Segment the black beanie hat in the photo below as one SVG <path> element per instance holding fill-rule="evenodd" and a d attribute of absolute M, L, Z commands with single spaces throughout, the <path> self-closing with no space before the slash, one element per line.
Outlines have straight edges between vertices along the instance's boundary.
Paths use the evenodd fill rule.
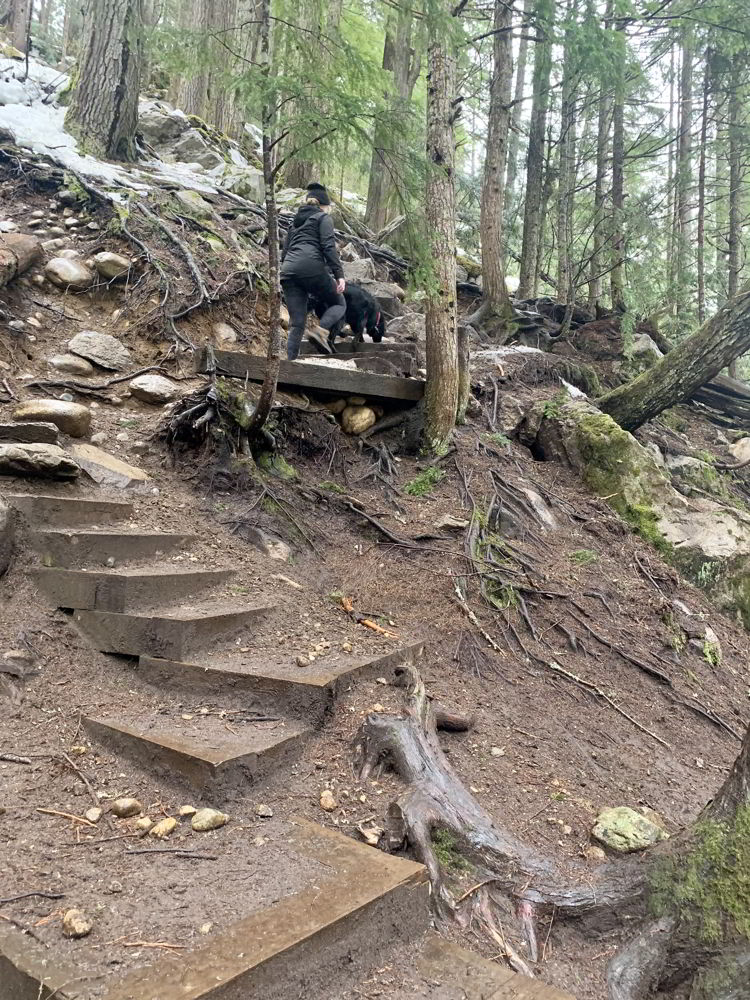
<path fill-rule="evenodd" d="M 309 183 L 306 189 L 309 195 L 317 200 L 320 205 L 330 205 L 331 201 L 326 189 L 323 185 L 316 183 Z"/>

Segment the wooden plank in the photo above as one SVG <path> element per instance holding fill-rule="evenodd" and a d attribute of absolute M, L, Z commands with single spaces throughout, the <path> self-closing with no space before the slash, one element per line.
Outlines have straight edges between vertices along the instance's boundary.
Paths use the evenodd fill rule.
<path fill-rule="evenodd" d="M 280 361 L 279 386 L 291 390 L 316 390 L 341 396 L 358 395 L 375 400 L 409 402 L 418 402 L 424 395 L 424 382 L 420 380 L 310 364 L 286 361 Z M 256 382 L 263 381 L 266 367 L 266 358 L 236 352 L 214 351 L 217 373 Z M 207 372 L 207 352 L 204 348 L 199 357 L 197 370 L 203 373 Z"/>
<path fill-rule="evenodd" d="M 358 342 L 352 339 L 336 340 L 336 356 L 346 357 L 355 354 L 376 354 L 396 350 L 400 352 L 407 352 L 416 358 L 417 350 L 417 345 L 408 341 L 399 341 L 386 339 L 378 343 L 368 341 Z M 301 345 L 300 356 L 321 356 L 319 351 L 307 340 L 303 340 Z"/>

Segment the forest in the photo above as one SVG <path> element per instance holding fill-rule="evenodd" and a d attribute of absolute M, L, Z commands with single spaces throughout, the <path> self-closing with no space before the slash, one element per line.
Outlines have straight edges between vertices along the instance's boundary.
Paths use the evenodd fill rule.
<path fill-rule="evenodd" d="M 479 940 L 522 976 L 534 977 L 558 931 L 575 957 L 575 937 L 619 929 L 591 961 L 606 960 L 589 980 L 572 959 L 558 980 L 587 1000 L 642 1000 L 742 1000 L 750 997 L 750 770 L 745 633 L 750 627 L 750 490 L 741 472 L 750 464 L 750 5 L 744 0 L 0 0 L 1 56 L 10 62 L 0 73 L 0 164 L 6 212 L 26 197 L 0 248 L 2 308 L 0 403 L 13 408 L 28 391 L 49 391 L 108 413 L 98 444 L 125 444 L 140 415 L 110 416 L 139 397 L 135 378 L 167 373 L 174 379 L 135 454 L 155 464 L 154 447 L 173 462 L 151 494 L 187 488 L 174 470 L 190 451 L 201 498 L 234 513 L 229 540 L 260 537 L 276 517 L 328 582 L 326 558 L 351 559 L 309 527 L 317 504 L 340 523 L 354 515 L 425 587 L 413 607 L 437 592 L 461 623 L 452 660 L 481 682 L 521 663 L 524 683 L 573 688 L 579 700 L 562 722 L 571 732 L 590 703 L 643 743 L 628 764 L 629 792 L 651 782 L 651 756 L 678 747 L 702 772 L 709 753 L 681 731 L 675 712 L 710 731 L 722 784 L 680 812 L 680 831 L 618 855 L 559 857 L 549 837 L 525 835 L 548 804 L 520 825 L 484 803 L 442 742 L 442 733 L 470 732 L 476 721 L 433 698 L 415 664 L 399 667 L 397 708 L 371 683 L 378 706 L 363 716 L 352 739 L 358 783 L 377 785 L 386 762 L 401 783 L 380 828 L 370 814 L 353 828 L 369 845 L 408 850 L 427 868 L 433 922 Z M 334 256 L 373 292 L 387 341 L 360 366 L 356 344 L 329 361 L 342 389 L 317 401 L 310 357 L 284 361 L 289 313 L 282 300 L 281 253 L 297 207 L 312 181 L 330 191 Z M 20 320 L 19 298 L 64 290 L 54 332 L 90 320 L 64 304 L 76 294 L 145 364 L 126 377 L 123 364 L 76 351 L 48 359 L 71 377 L 33 372 L 44 313 Z M 358 612 L 343 590 L 329 588 L 350 621 L 389 641 L 405 581 L 396 573 L 366 597 L 390 611 Z M 623 669 L 660 692 L 629 701 L 618 687 Z M 737 666 L 728 668 L 708 607 L 724 616 Z M 539 724 L 538 700 L 515 705 L 514 733 Z M 299 669 L 326 655 L 323 642 L 294 658 Z M 107 382 L 72 381 L 82 356 L 90 371 Z M 356 385 L 391 385 L 396 396 L 345 390 Z M 347 533 L 348 551 L 365 561 L 371 549 Z M 684 760 L 664 778 L 666 788 L 687 772 Z M 302 484 L 289 456 L 317 480 Z M 450 490 L 451 511 L 429 507 Z M 303 586 L 275 573 L 275 589 Z M 263 803 L 254 818 L 274 815 Z"/>

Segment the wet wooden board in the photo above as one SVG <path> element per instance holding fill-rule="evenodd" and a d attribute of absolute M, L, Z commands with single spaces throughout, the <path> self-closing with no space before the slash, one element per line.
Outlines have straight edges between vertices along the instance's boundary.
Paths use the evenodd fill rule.
<path fill-rule="evenodd" d="M 298 362 L 280 361 L 279 386 L 289 390 L 318 390 L 343 396 L 356 395 L 375 400 L 414 403 L 422 399 L 424 392 L 424 382 L 420 380 L 389 375 L 383 375 Z M 214 351 L 217 373 L 256 382 L 263 382 L 266 366 L 266 358 L 237 352 Z M 197 370 L 202 373 L 208 372 L 206 349 L 199 356 Z"/>
<path fill-rule="evenodd" d="M 352 339 L 336 340 L 336 356 L 346 357 L 356 354 L 377 354 L 396 350 L 400 352 L 406 352 L 417 358 L 417 345 L 411 342 L 389 339 L 387 338 L 378 343 L 367 341 L 359 342 Z M 300 355 L 304 357 L 311 356 L 320 356 L 320 353 L 310 341 L 302 340 Z"/>

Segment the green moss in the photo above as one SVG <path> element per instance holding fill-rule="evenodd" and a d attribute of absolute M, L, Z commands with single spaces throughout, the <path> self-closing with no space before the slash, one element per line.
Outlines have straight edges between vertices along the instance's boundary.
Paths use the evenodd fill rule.
<path fill-rule="evenodd" d="M 445 476 L 445 472 L 435 466 L 430 466 L 421 472 L 410 481 L 404 488 L 404 492 L 409 495 L 418 497 L 430 495 L 435 487 Z"/>
<path fill-rule="evenodd" d="M 703 645 L 703 655 L 707 662 L 714 668 L 720 666 L 722 659 L 722 652 L 720 644 L 706 639 Z"/>
<path fill-rule="evenodd" d="M 733 822 L 704 821 L 697 826 L 693 845 L 685 855 L 666 859 L 659 863 L 652 878 L 650 890 L 650 906 L 657 916 L 671 914 L 677 916 L 681 923 L 691 928 L 698 939 L 708 945 L 717 945 L 738 935 L 750 940 L 750 806 L 744 805 L 739 808 Z"/>
<path fill-rule="evenodd" d="M 666 609 L 662 615 L 662 620 L 670 634 L 670 644 L 674 651 L 679 654 L 687 647 L 688 637 L 680 625 L 671 609 Z"/>
<path fill-rule="evenodd" d="M 332 481 L 323 481 L 318 484 L 318 488 L 325 491 L 345 495 L 347 491 L 337 483 Z"/>
<path fill-rule="evenodd" d="M 482 435 L 484 441 L 492 443 L 502 447 L 510 447 L 512 443 L 510 439 L 505 434 L 498 432 L 488 433 Z"/>
<path fill-rule="evenodd" d="M 257 459 L 257 464 L 260 469 L 278 478 L 286 480 L 293 480 L 298 478 L 298 474 L 292 465 L 286 460 L 282 454 L 278 452 L 274 453 L 267 451 L 260 454 Z"/>
<path fill-rule="evenodd" d="M 684 432 L 688 427 L 686 419 L 673 408 L 662 411 L 659 419 L 668 427 L 679 432 Z"/>
<path fill-rule="evenodd" d="M 569 557 L 575 564 L 583 566 L 596 562 L 598 559 L 598 554 L 592 550 L 584 549 L 580 549 L 570 553 Z"/>
<path fill-rule="evenodd" d="M 451 831 L 444 829 L 440 829 L 432 833 L 432 845 L 439 862 L 445 868 L 454 873 L 465 873 L 472 870 L 472 866 L 460 852 L 457 839 Z"/>

